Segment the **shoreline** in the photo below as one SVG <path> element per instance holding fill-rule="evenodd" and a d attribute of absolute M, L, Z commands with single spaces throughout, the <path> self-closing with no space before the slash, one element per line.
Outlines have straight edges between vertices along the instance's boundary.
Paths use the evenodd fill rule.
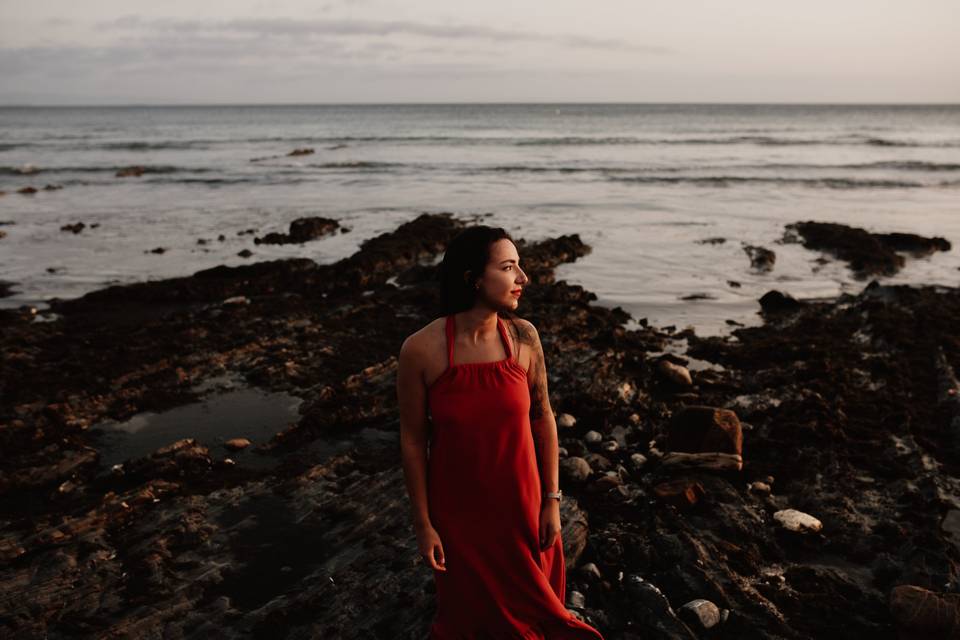
<path fill-rule="evenodd" d="M 298 258 L 207 269 L 182 278 L 111 287 L 53 305 L 63 317 L 38 324 L 16 311 L 1 311 L 4 392 L 0 410 L 0 513 L 0 556 L 7 564 L 0 609 L 17 635 L 219 633 L 229 638 L 282 631 L 324 637 L 421 637 L 432 614 L 431 576 L 418 561 L 395 439 L 398 428 L 393 384 L 400 341 L 425 323 L 438 298 L 428 283 L 438 254 L 463 223 L 448 214 L 424 215 L 363 243 L 354 255 L 327 266 Z M 590 250 L 576 235 L 517 245 L 533 281 L 520 311 L 544 335 L 552 404 L 560 419 L 563 546 L 568 564 L 568 591 L 582 595 L 574 610 L 610 637 L 821 637 L 841 620 L 852 634 L 894 639 L 899 620 L 889 598 L 899 584 L 955 594 L 960 541 L 960 467 L 950 426 L 960 415 L 954 402 L 960 351 L 951 320 L 960 314 L 958 288 L 867 285 L 861 292 L 824 300 L 767 299 L 763 324 L 716 338 L 654 325 L 626 331 L 627 312 L 598 306 L 593 293 L 554 277 L 556 266 L 575 261 Z M 237 453 L 214 441 L 183 440 L 110 470 L 101 467 L 97 424 L 195 404 L 210 394 L 196 387 L 225 374 L 240 376 L 249 387 L 301 397 L 299 419 Z M 742 471 L 677 470 L 665 462 L 675 416 L 696 405 L 735 411 L 743 430 Z M 700 598 L 712 601 L 727 617 L 712 631 L 699 630 L 680 605 Z M 791 508 L 823 521 L 820 532 L 788 532 L 772 516 Z M 664 498 L 663 485 L 679 481 L 690 491 Z M 687 354 L 668 353 L 670 342 L 687 340 Z M 697 359 L 721 367 L 696 369 Z M 271 464 L 246 464 L 251 455 Z"/>

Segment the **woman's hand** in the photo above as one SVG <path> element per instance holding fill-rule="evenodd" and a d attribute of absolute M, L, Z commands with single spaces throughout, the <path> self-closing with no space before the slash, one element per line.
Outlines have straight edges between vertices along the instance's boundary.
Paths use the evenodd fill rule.
<path fill-rule="evenodd" d="M 430 525 L 426 526 L 416 531 L 419 553 L 430 566 L 433 570 L 446 571 L 444 554 L 441 541 L 439 536 L 435 529 Z"/>
<path fill-rule="evenodd" d="M 551 547 L 554 543 L 557 535 L 559 535 L 561 528 L 559 503 L 556 499 L 550 498 L 545 498 L 541 508 L 539 533 L 541 549 L 542 551 Z"/>

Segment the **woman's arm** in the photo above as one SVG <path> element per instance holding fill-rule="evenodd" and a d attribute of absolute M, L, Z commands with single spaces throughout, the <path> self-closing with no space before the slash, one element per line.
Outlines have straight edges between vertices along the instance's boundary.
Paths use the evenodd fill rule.
<path fill-rule="evenodd" d="M 530 419 L 539 459 L 542 489 L 544 491 L 556 492 L 559 488 L 558 473 L 558 440 L 557 427 L 553 411 L 550 405 L 544 354 L 539 335 L 533 324 L 524 320 L 521 324 L 522 332 L 526 334 L 521 336 L 521 340 L 530 347 L 530 363 L 527 375 L 531 398 Z"/>
<path fill-rule="evenodd" d="M 556 492 L 559 488 L 558 473 L 559 459 L 557 426 L 549 400 L 546 369 L 543 348 L 536 328 L 527 321 L 522 321 L 524 337 L 523 341 L 530 346 L 530 363 L 527 375 L 531 399 L 530 420 L 537 451 L 542 491 Z M 555 542 L 561 531 L 559 502 L 553 498 L 546 498 L 541 493 L 541 502 L 539 532 L 539 541 L 542 551 L 550 548 Z"/>
<path fill-rule="evenodd" d="M 430 526 L 427 498 L 427 452 L 428 430 L 426 412 L 426 391 L 422 376 L 422 365 L 423 359 L 414 340 L 408 337 L 401 346 L 396 386 L 400 415 L 400 439 L 402 462 L 406 485 L 411 502 L 414 527 L 419 531 Z"/>

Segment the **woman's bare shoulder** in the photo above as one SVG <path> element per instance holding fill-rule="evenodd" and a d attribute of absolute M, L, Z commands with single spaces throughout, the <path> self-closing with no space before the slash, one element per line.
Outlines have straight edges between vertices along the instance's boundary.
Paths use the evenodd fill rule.
<path fill-rule="evenodd" d="M 429 351 L 435 343 L 438 336 L 443 334 L 445 318 L 436 318 L 415 332 L 409 335 L 404 341 L 401 348 L 401 353 L 422 354 Z"/>
<path fill-rule="evenodd" d="M 536 328 L 532 322 L 518 316 L 510 317 L 510 322 L 516 330 L 517 341 L 531 346 L 536 345 L 539 341 L 539 335 Z"/>

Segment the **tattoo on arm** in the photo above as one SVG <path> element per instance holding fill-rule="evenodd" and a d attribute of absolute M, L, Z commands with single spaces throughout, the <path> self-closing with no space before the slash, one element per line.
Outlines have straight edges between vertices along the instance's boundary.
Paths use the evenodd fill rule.
<path fill-rule="evenodd" d="M 531 400 L 530 419 L 532 423 L 544 417 L 546 408 L 549 402 L 548 398 L 547 379 L 543 349 L 538 336 L 529 328 L 517 323 L 514 326 L 517 332 L 516 339 L 519 343 L 527 345 L 531 354 L 531 358 L 527 376 L 529 384 Z"/>

